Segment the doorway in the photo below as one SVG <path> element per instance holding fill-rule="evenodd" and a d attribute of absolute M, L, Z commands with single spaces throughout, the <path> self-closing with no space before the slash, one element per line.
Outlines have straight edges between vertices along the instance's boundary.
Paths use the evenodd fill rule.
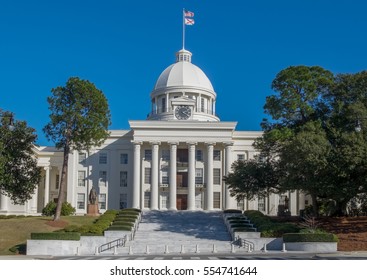
<path fill-rule="evenodd" d="M 188 186 L 188 173 L 186 172 L 177 172 L 176 179 L 176 183 L 178 188 L 187 188 Z"/>
<path fill-rule="evenodd" d="M 187 194 L 179 194 L 178 193 L 177 198 L 176 204 L 177 210 L 187 210 Z"/>

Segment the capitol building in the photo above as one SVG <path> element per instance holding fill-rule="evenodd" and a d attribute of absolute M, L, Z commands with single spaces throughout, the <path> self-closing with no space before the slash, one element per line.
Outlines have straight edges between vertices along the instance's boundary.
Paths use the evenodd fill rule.
<path fill-rule="evenodd" d="M 221 122 L 216 112 L 217 94 L 205 73 L 198 67 L 192 63 L 192 54 L 183 48 L 176 53 L 176 61 L 165 69 L 159 76 L 150 95 L 151 110 L 146 119 L 129 121 L 130 128 L 126 130 L 110 130 L 110 134 L 102 146 L 92 148 L 88 151 L 72 151 L 69 157 L 66 199 L 76 210 L 76 214 L 83 215 L 87 213 L 88 196 L 91 189 L 95 188 L 98 194 L 99 211 L 102 213 L 108 209 L 135 208 L 157 210 L 191 210 L 254 209 L 269 215 L 277 215 L 280 207 L 287 207 L 292 215 L 298 215 L 300 210 L 305 208 L 310 200 L 302 193 L 292 192 L 281 195 L 272 195 L 251 200 L 237 201 L 231 196 L 223 179 L 231 170 L 231 166 L 234 161 L 252 159 L 256 153 L 252 145 L 255 139 L 263 134 L 259 131 L 236 131 L 237 122 Z M 48 201 L 57 200 L 63 156 L 63 152 L 53 147 L 35 147 L 38 163 L 42 170 L 42 177 L 31 200 L 22 205 L 14 205 L 7 196 L 0 195 L 0 214 L 39 215 Z"/>

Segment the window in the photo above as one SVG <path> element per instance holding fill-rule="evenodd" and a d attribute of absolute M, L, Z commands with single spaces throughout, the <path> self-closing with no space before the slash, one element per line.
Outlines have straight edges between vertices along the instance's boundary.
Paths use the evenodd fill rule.
<path fill-rule="evenodd" d="M 221 183 L 221 170 L 218 168 L 214 168 L 213 171 L 213 184 L 220 185 Z"/>
<path fill-rule="evenodd" d="M 147 184 L 151 184 L 151 168 L 145 168 L 144 173 L 144 183 Z"/>
<path fill-rule="evenodd" d="M 150 208 L 150 192 L 146 191 L 145 193 L 144 191 L 144 208 Z"/>
<path fill-rule="evenodd" d="M 83 187 L 85 186 L 85 182 L 86 172 L 84 171 L 78 171 L 78 186 Z"/>
<path fill-rule="evenodd" d="M 237 156 L 237 160 L 240 161 L 245 161 L 245 154 L 238 154 Z"/>
<path fill-rule="evenodd" d="M 107 164 L 107 153 L 99 153 L 99 164 Z"/>
<path fill-rule="evenodd" d="M 165 192 L 161 194 L 161 208 L 164 209 L 168 209 L 169 207 L 169 193 Z"/>
<path fill-rule="evenodd" d="M 86 160 L 86 153 L 79 153 L 78 158 L 78 160 L 79 164 L 84 165 Z"/>
<path fill-rule="evenodd" d="M 144 155 L 145 159 L 146 160 L 152 160 L 152 150 L 150 149 L 146 149 L 145 152 L 145 157 Z"/>
<path fill-rule="evenodd" d="M 161 99 L 161 103 L 162 113 L 166 112 L 166 98 L 164 97 Z"/>
<path fill-rule="evenodd" d="M 171 160 L 170 159 L 170 150 L 162 150 L 162 160 L 167 161 Z"/>
<path fill-rule="evenodd" d="M 213 195 L 213 208 L 219 209 L 220 207 L 220 192 L 214 192 Z"/>
<path fill-rule="evenodd" d="M 195 184 L 203 184 L 203 169 L 201 168 L 196 168 L 195 177 Z"/>
<path fill-rule="evenodd" d="M 99 201 L 98 199 L 99 205 L 99 209 L 104 210 L 106 209 L 106 194 L 100 194 L 99 197 Z"/>
<path fill-rule="evenodd" d="M 127 187 L 128 185 L 127 175 L 127 171 L 120 171 L 120 187 Z"/>
<path fill-rule="evenodd" d="M 203 155 L 202 150 L 196 150 L 196 161 L 203 161 Z"/>
<path fill-rule="evenodd" d="M 265 197 L 261 196 L 262 197 L 258 197 L 258 210 L 264 212 L 265 212 Z"/>
<path fill-rule="evenodd" d="M 204 98 L 201 98 L 201 112 L 205 112 L 204 105 L 205 107 L 205 103 L 203 102 L 205 102 Z"/>
<path fill-rule="evenodd" d="M 127 208 L 127 194 L 120 194 L 120 199 L 119 203 L 120 205 L 120 209 L 124 209 Z"/>
<path fill-rule="evenodd" d="M 162 171 L 162 184 L 169 184 L 169 181 L 168 168 L 163 168 Z"/>
<path fill-rule="evenodd" d="M 221 151 L 219 150 L 214 150 L 213 153 L 213 160 L 216 161 L 220 161 L 221 159 Z"/>
<path fill-rule="evenodd" d="M 195 208 L 198 209 L 202 209 L 202 193 L 199 193 L 195 195 Z"/>
<path fill-rule="evenodd" d="M 58 189 L 59 189 L 60 181 L 60 176 L 58 173 L 56 176 L 55 184 L 55 188 Z"/>
<path fill-rule="evenodd" d="M 99 186 L 102 187 L 106 187 L 107 177 L 107 171 L 100 171 L 99 174 Z"/>
<path fill-rule="evenodd" d="M 124 153 L 120 154 L 120 164 L 128 164 L 128 155 L 129 154 Z"/>
<path fill-rule="evenodd" d="M 77 196 L 77 209 L 85 209 L 85 194 L 83 193 L 78 193 Z"/>

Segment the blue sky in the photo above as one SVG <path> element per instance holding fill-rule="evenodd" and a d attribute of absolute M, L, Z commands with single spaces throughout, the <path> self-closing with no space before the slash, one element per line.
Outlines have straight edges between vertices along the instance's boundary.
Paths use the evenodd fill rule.
<path fill-rule="evenodd" d="M 93 82 L 108 98 L 112 116 L 111 129 L 129 129 L 128 120 L 144 120 L 150 109 L 150 93 L 161 72 L 174 61 L 175 52 L 182 48 L 182 8 L 195 12 L 195 25 L 186 27 L 186 48 L 193 53 L 192 61 L 204 71 L 211 81 L 217 94 L 217 111 L 222 121 L 238 121 L 237 130 L 260 130 L 260 122 L 264 116 L 263 107 L 266 96 L 273 94 L 270 85 L 278 72 L 291 65 L 318 65 L 335 73 L 354 73 L 367 69 L 367 2 L 362 0 L 258 0 L 254 1 L 238 0 L 136 0 L 132 1 L 114 0 L 65 0 L 61 1 L 37 0 L 0 0 L 0 108 L 14 112 L 17 119 L 25 120 L 37 130 L 39 145 L 50 145 L 41 130 L 48 121 L 49 113 L 47 99 L 52 88 L 65 84 L 69 77 L 76 76 Z"/>

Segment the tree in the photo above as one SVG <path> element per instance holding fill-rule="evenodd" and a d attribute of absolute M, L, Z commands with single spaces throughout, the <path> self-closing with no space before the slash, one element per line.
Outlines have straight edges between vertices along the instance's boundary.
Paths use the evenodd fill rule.
<path fill-rule="evenodd" d="M 367 193 L 367 97 L 366 93 L 367 83 L 367 72 L 363 71 L 355 74 L 341 74 L 337 75 L 332 90 L 327 94 L 325 103 L 329 104 L 329 108 L 327 127 L 328 138 L 333 148 L 330 155 L 329 161 L 329 169 L 328 184 L 333 186 L 329 196 L 335 203 L 335 215 L 345 215 L 348 203 L 359 195 Z"/>
<path fill-rule="evenodd" d="M 67 81 L 65 86 L 61 86 L 51 89 L 52 96 L 48 97 L 49 108 L 51 112 L 50 117 L 50 122 L 44 127 L 44 131 L 48 139 L 54 142 L 57 148 L 63 149 L 63 162 L 60 181 L 60 186 L 56 212 L 54 220 L 60 219 L 62 203 L 65 201 L 65 197 L 67 186 L 67 171 L 69 154 L 73 149 L 78 151 L 87 150 L 92 146 L 100 146 L 105 140 L 109 134 L 107 129 L 110 124 L 110 113 L 107 100 L 102 91 L 96 88 L 95 85 L 87 80 L 82 80 L 77 77 L 72 77 Z"/>
<path fill-rule="evenodd" d="M 251 161 L 240 168 L 234 169 L 234 173 L 229 175 L 228 178 L 236 177 L 244 179 L 241 187 L 232 188 L 232 195 L 261 195 L 273 193 L 281 193 L 286 191 L 301 190 L 311 195 L 315 206 L 317 197 L 323 195 L 319 175 L 324 174 L 326 162 L 330 147 L 322 126 L 322 118 L 328 108 L 323 102 L 325 96 L 333 85 L 334 77 L 331 72 L 317 66 L 291 66 L 279 72 L 272 83 L 272 89 L 277 93 L 267 97 L 264 109 L 271 119 L 264 119 L 262 123 L 263 135 L 255 141 L 254 146 L 260 153 L 261 162 Z"/>
<path fill-rule="evenodd" d="M 311 196 L 313 203 L 313 210 L 316 215 L 318 212 L 318 198 L 325 198 L 328 194 L 328 183 L 326 179 L 328 175 L 328 161 L 331 149 L 332 148 L 328 140 L 320 122 L 316 121 L 310 121 L 298 129 L 298 131 L 288 141 L 283 144 L 280 155 L 279 161 L 279 165 L 283 175 L 279 182 L 284 190 L 300 190 L 307 193 Z"/>
<path fill-rule="evenodd" d="M 237 202 L 246 198 L 250 200 L 257 196 L 261 196 L 265 197 L 271 193 L 279 193 L 280 189 L 279 181 L 280 175 L 276 166 L 276 162 L 266 161 L 255 159 L 250 159 L 252 160 L 244 161 L 240 160 L 236 161 L 232 164 L 232 169 L 233 171 L 223 178 L 228 186 L 231 196 L 236 198 Z"/>
<path fill-rule="evenodd" d="M 37 166 L 37 161 L 34 152 L 34 142 L 36 141 L 37 137 L 33 128 L 27 126 L 26 121 L 13 121 L 13 113 L 0 111 L 0 180 L 0 193 L 10 197 L 14 204 L 24 204 L 27 200 L 31 199 L 34 192 L 40 180 L 40 170 Z"/>

